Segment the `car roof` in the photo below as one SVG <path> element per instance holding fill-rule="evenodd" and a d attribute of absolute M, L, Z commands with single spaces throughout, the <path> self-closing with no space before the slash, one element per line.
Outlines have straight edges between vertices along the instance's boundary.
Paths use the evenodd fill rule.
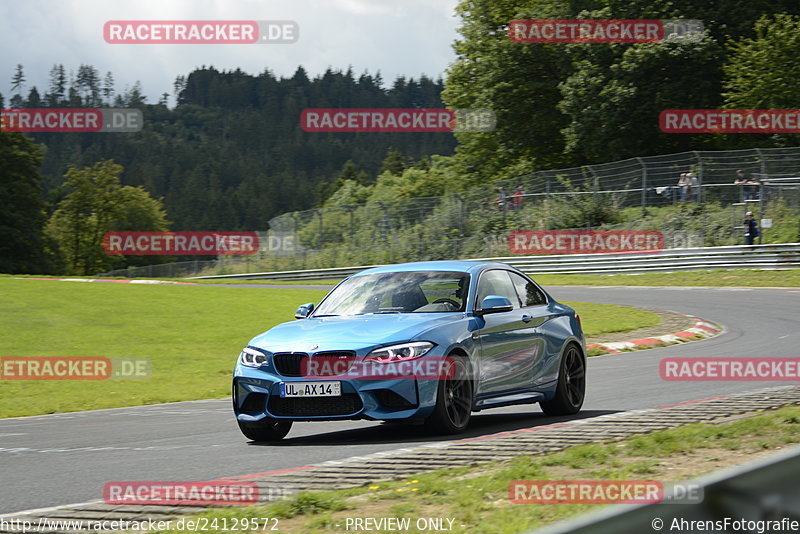
<path fill-rule="evenodd" d="M 360 272 L 352 276 L 397 272 L 432 271 L 442 271 L 455 272 L 476 273 L 488 267 L 502 268 L 516 270 L 511 266 L 503 263 L 475 260 L 444 260 L 440 261 L 434 261 L 416 262 L 388 265 L 371 268 Z"/>

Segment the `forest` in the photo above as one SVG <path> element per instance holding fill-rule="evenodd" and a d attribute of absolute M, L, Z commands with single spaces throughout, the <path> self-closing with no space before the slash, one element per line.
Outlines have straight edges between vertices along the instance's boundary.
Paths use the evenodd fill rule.
<path fill-rule="evenodd" d="M 0 133 L 0 174 L 3 184 L 0 256 L 3 272 L 81 270 L 76 262 L 65 260 L 63 220 L 70 205 L 75 217 L 100 220 L 91 203 L 80 207 L 66 177 L 90 168 L 118 169 L 115 187 L 148 206 L 144 210 L 126 209 L 126 216 L 104 215 L 108 229 L 127 229 L 141 212 L 148 214 L 135 229 L 166 227 L 172 230 L 266 230 L 272 218 L 296 210 L 369 201 L 442 195 L 538 171 L 689 151 L 800 146 L 799 134 L 670 134 L 660 131 L 657 118 L 663 109 L 797 109 L 800 105 L 800 5 L 794 0 L 725 0 L 701 4 L 688 0 L 463 0 L 455 10 L 461 22 L 453 61 L 441 79 L 399 77 L 385 82 L 378 73 L 356 75 L 350 67 L 310 76 L 301 65 L 291 77 L 276 77 L 267 67 L 260 75 L 205 67 L 176 76 L 173 86 L 155 103 L 146 102 L 141 85 L 117 89 L 112 72 L 102 74 L 92 65 L 53 65 L 47 87 L 28 87 L 23 64 L 11 75 L 11 94 L 0 96 L 0 107 L 130 107 L 142 109 L 146 124 L 142 132 L 108 134 Z M 435 133 L 314 133 L 301 130 L 299 117 L 306 108 L 491 108 L 498 124 L 491 132 Z M 525 44 L 509 40 L 507 29 L 511 20 L 536 18 L 653 19 L 692 19 L 704 22 L 703 38 L 684 42 L 585 44 Z M 42 248 L 25 261 L 12 235 L 34 235 Z"/>

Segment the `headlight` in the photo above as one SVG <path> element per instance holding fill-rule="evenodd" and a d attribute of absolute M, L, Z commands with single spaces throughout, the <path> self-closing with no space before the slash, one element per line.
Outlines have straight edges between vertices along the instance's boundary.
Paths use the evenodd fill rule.
<path fill-rule="evenodd" d="M 239 356 L 240 361 L 243 365 L 251 367 L 259 367 L 267 361 L 267 356 L 261 352 L 253 349 L 248 348 L 244 348 Z"/>
<path fill-rule="evenodd" d="M 434 344 L 429 342 L 412 342 L 375 349 L 366 356 L 365 361 L 375 361 L 381 363 L 388 363 L 414 359 L 423 355 L 433 348 Z"/>

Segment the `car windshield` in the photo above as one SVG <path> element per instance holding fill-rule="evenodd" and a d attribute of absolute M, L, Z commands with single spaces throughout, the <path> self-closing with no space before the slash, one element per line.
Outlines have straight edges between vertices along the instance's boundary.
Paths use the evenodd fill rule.
<path fill-rule="evenodd" d="M 355 276 L 345 281 L 334 289 L 313 313 L 314 317 L 326 316 L 389 313 L 438 313 L 464 311 L 469 278 L 468 274 L 459 272 L 416 271 L 418 272 L 397 272 Z"/>

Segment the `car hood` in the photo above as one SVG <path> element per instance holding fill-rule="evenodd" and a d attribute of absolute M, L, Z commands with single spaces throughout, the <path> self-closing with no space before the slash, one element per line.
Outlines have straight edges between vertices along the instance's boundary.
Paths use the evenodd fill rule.
<path fill-rule="evenodd" d="M 314 352 L 330 350 L 357 350 L 377 346 L 416 340 L 420 334 L 431 328 L 464 319 L 465 313 L 450 313 L 378 314 L 312 318 L 296 320 L 278 325 L 254 338 L 249 345 L 272 352 Z"/>

